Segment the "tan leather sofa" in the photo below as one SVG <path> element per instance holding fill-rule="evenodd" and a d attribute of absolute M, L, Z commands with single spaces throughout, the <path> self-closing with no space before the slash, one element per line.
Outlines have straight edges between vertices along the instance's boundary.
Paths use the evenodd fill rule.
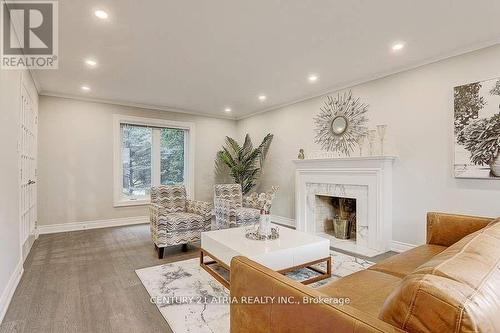
<path fill-rule="evenodd" d="M 437 213 L 427 213 L 427 244 L 415 248 L 382 261 L 367 269 L 342 278 L 315 289 L 292 280 L 244 257 L 235 257 L 231 263 L 231 333 L 255 332 L 500 332 L 500 218 L 495 219 Z M 333 298 L 350 298 L 350 304 L 332 304 Z M 283 300 L 294 300 L 289 305 Z M 279 303 L 277 297 L 282 297 Z"/>

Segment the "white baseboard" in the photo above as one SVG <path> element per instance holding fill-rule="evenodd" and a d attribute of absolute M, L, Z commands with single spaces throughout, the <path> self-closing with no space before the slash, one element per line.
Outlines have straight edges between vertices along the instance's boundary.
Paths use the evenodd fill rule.
<path fill-rule="evenodd" d="M 76 222 L 62 224 L 44 225 L 38 225 L 38 234 L 48 234 L 64 232 L 91 229 L 112 227 L 130 225 L 149 223 L 149 216 L 139 216 L 137 217 L 132 217 L 111 219 L 90 221 Z"/>
<path fill-rule="evenodd" d="M 295 220 L 290 218 L 285 217 L 271 214 L 270 217 L 271 217 L 271 221 L 274 223 L 295 229 Z"/>
<path fill-rule="evenodd" d="M 6 313 L 15 291 L 18 285 L 24 271 L 23 268 L 23 261 L 21 257 L 17 265 L 0 297 L 0 325 L 4 318 Z"/>
<path fill-rule="evenodd" d="M 412 244 L 396 241 L 392 240 L 390 246 L 390 250 L 396 252 L 400 253 L 403 252 L 410 250 L 416 247 L 417 246 Z"/>

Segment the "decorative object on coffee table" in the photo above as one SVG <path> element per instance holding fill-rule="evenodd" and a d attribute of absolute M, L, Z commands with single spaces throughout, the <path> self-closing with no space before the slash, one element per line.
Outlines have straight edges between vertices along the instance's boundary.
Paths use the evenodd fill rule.
<path fill-rule="evenodd" d="M 320 144 L 324 150 L 335 152 L 349 156 L 354 150 L 358 142 L 360 136 L 366 135 L 368 129 L 366 125 L 368 119 L 365 115 L 368 109 L 368 105 L 360 102 L 358 98 L 354 98 L 351 91 L 343 93 L 343 95 L 339 94 L 336 97 L 328 96 L 323 106 L 320 113 L 315 119 L 315 125 L 316 135 L 315 142 Z"/>
<path fill-rule="evenodd" d="M 247 228 L 245 232 L 245 237 L 249 239 L 255 240 L 259 240 L 263 241 L 268 240 L 275 240 L 279 238 L 279 227 L 277 226 L 270 226 L 270 231 L 269 233 L 265 235 L 260 232 L 254 227 Z"/>
<path fill-rule="evenodd" d="M 500 180 L 500 78 L 496 79 L 462 85 L 454 88 L 454 116 L 455 138 L 455 152 L 454 173 L 456 178 L 479 178 Z"/>
<path fill-rule="evenodd" d="M 254 232 L 261 236 L 262 239 L 266 239 L 270 238 L 272 234 L 271 225 L 271 220 L 269 215 L 271 209 L 272 203 L 279 188 L 278 186 L 272 186 L 271 190 L 269 191 L 258 194 L 255 192 L 249 195 L 246 200 L 251 206 L 260 209 L 260 217 L 258 225 L 255 226 Z"/>
<path fill-rule="evenodd" d="M 158 252 L 159 259 L 163 258 L 164 248 L 170 246 L 190 243 L 199 241 L 201 232 L 210 230 L 211 226 L 212 212 L 212 205 L 206 202 L 187 199 L 184 185 L 159 185 L 151 188 L 150 221 L 150 227 L 152 239 Z"/>
<path fill-rule="evenodd" d="M 259 211 L 263 210 L 269 213 L 272 205 L 272 201 L 274 200 L 276 194 L 279 189 L 279 186 L 272 186 L 270 190 L 266 192 L 261 193 L 253 192 L 247 196 L 243 198 L 245 206 L 254 208 L 259 210 Z"/>
<path fill-rule="evenodd" d="M 242 191 L 244 195 L 250 192 L 256 185 L 261 174 L 265 159 L 273 138 L 273 134 L 267 134 L 260 145 L 256 148 L 254 148 L 249 134 L 247 134 L 242 147 L 232 137 L 226 137 L 226 142 L 224 147 L 217 154 L 215 162 L 216 173 L 220 175 L 228 174 L 233 178 L 235 183 L 240 184 Z"/>
<path fill-rule="evenodd" d="M 271 235 L 271 222 L 270 217 L 268 213 L 263 213 L 261 210 L 261 217 L 260 215 L 259 225 L 257 229 L 258 234 L 263 235 L 261 236 L 267 237 Z"/>

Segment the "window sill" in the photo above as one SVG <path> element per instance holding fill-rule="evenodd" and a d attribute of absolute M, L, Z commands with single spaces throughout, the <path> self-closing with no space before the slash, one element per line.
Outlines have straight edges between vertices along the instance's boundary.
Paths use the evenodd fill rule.
<path fill-rule="evenodd" d="M 151 204 L 149 199 L 145 199 L 143 200 L 127 200 L 115 201 L 113 206 L 115 207 L 119 207 L 138 206 L 143 206 Z"/>

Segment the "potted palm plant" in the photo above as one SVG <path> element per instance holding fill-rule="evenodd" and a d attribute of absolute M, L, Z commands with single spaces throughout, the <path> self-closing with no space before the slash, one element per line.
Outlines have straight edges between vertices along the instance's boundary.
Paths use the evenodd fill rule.
<path fill-rule="evenodd" d="M 500 114 L 496 114 L 490 118 L 479 119 L 472 122 L 463 129 L 460 135 L 463 139 L 465 149 L 471 153 L 471 161 L 477 165 L 489 165 L 492 173 L 495 177 L 500 177 Z"/>
<path fill-rule="evenodd" d="M 254 148 L 249 134 L 247 134 L 244 141 L 243 145 L 239 145 L 237 141 L 230 137 L 226 137 L 225 145 L 217 154 L 215 162 L 216 172 L 220 174 L 228 172 L 235 182 L 241 185 L 243 194 L 247 194 L 256 184 L 262 172 L 263 165 L 273 138 L 273 134 L 267 134 L 264 138 L 262 142 L 258 147 Z"/>

